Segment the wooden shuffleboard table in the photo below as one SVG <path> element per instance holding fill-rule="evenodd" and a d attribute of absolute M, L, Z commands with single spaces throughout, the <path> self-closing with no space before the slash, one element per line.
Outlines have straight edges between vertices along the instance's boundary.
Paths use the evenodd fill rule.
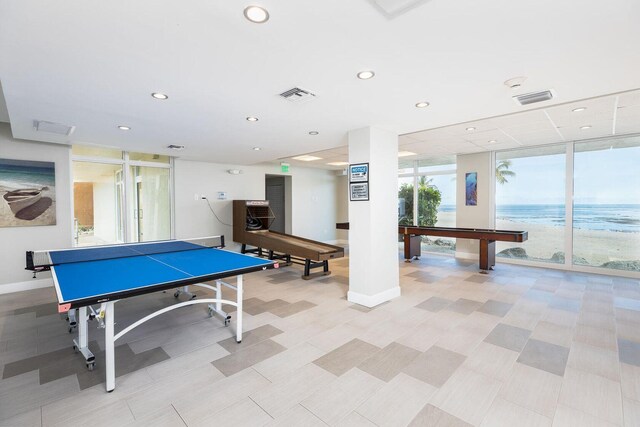
<path fill-rule="evenodd" d="M 481 271 L 486 273 L 488 270 L 492 270 L 495 265 L 495 241 L 517 242 L 521 243 L 528 239 L 528 232 L 521 231 L 482 229 L 443 227 L 423 227 L 411 225 L 398 225 L 398 233 L 403 235 L 404 243 L 404 254 L 405 262 L 410 262 L 412 258 L 417 259 L 421 253 L 419 239 L 412 239 L 412 237 L 421 236 L 433 236 L 470 239 L 479 240 L 479 267 Z M 348 222 L 336 223 L 336 228 L 348 230 L 350 226 Z"/>
<path fill-rule="evenodd" d="M 523 231 L 463 228 L 439 227 L 399 226 L 397 231 L 404 236 L 404 256 L 406 262 L 410 262 L 411 258 L 420 255 L 418 244 L 418 253 L 416 254 L 415 245 L 411 246 L 411 236 L 432 236 L 456 238 L 474 239 L 479 241 L 479 267 L 482 273 L 492 269 L 495 265 L 495 241 L 518 242 L 523 242 L 527 240 L 529 232 Z"/>

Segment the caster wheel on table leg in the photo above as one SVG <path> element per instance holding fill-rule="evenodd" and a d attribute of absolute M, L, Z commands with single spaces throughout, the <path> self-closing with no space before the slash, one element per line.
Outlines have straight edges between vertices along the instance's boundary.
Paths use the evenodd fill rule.
<path fill-rule="evenodd" d="M 225 317 L 224 323 L 224 326 L 228 326 L 230 324 L 231 318 L 229 315 L 226 319 Z"/>
<path fill-rule="evenodd" d="M 89 371 L 93 371 L 95 367 L 95 362 L 91 363 L 87 363 L 87 368 Z"/>

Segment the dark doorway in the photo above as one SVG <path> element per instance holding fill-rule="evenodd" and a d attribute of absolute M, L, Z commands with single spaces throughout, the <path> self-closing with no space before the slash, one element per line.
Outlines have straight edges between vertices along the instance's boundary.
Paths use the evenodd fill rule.
<path fill-rule="evenodd" d="M 265 190 L 266 198 L 269 202 L 270 207 L 275 216 L 275 219 L 271 225 L 270 230 L 285 233 L 285 226 L 286 222 L 285 213 L 285 180 L 284 176 L 279 176 L 267 175 L 265 179 Z"/>

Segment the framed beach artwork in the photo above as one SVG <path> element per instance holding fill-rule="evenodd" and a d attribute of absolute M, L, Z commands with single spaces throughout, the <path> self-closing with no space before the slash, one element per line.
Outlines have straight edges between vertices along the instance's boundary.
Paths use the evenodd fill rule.
<path fill-rule="evenodd" d="M 55 163 L 51 162 L 30 161 L 6 159 L 0 159 L 0 227 L 37 226 L 56 225 L 55 191 Z"/>
<path fill-rule="evenodd" d="M 468 206 L 477 206 L 477 172 L 471 172 L 465 174 L 465 204 Z"/>

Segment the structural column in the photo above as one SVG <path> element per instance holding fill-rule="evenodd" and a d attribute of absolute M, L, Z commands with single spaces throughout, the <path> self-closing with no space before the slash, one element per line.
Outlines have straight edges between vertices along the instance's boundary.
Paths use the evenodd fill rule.
<path fill-rule="evenodd" d="M 397 196 L 398 168 L 397 154 L 398 150 L 398 134 L 377 128 L 369 127 L 349 132 L 349 161 L 351 165 L 364 163 L 368 163 L 368 181 L 369 201 L 349 201 L 349 285 L 348 300 L 368 307 L 372 307 L 394 298 L 400 296 L 398 254 L 398 233 L 397 218 L 398 200 Z"/>

